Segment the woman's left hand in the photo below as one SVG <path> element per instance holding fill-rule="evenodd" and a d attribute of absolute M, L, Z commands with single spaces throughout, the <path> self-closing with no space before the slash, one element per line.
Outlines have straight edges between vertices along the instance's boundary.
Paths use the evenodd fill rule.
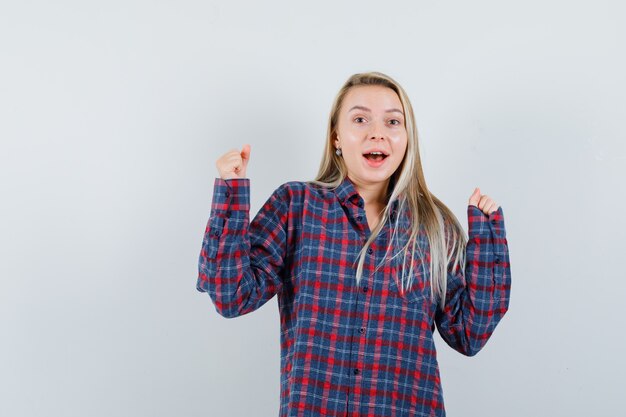
<path fill-rule="evenodd" d="M 472 194 L 469 199 L 469 205 L 473 205 L 477 207 L 482 210 L 484 214 L 488 215 L 496 211 L 499 207 L 494 200 L 490 197 L 486 195 L 480 195 L 480 190 L 477 186 Z"/>

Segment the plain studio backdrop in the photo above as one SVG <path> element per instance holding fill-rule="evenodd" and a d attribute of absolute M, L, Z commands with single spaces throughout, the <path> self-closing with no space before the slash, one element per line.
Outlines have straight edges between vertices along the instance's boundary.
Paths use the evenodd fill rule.
<path fill-rule="evenodd" d="M 626 146 L 626 57 L 625 7 L 621 1 L 375 1 L 296 2 L 126 1 L 3 1 L 0 6 L 0 416 L 271 416 L 279 414 L 279 320 L 276 296 L 254 313 L 228 320 L 218 314 L 207 294 L 196 292 L 197 263 L 212 196 L 216 158 L 231 149 L 250 143 L 251 218 L 278 185 L 290 180 L 312 180 L 319 166 L 331 103 L 342 83 L 355 72 L 381 71 L 396 79 L 407 91 L 415 109 L 426 182 L 467 228 L 466 203 L 476 185 L 503 207 L 512 268 L 512 297 L 509 311 L 478 356 L 466 358 L 436 338 L 448 416 L 613 416 L 622 413 L 625 336 L 623 319 L 624 273 Z"/>

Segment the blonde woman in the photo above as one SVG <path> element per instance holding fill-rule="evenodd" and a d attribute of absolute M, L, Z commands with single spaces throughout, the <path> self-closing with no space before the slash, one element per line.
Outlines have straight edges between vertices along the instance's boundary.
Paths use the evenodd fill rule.
<path fill-rule="evenodd" d="M 400 85 L 384 73 L 372 72 L 352 75 L 337 94 L 330 113 L 325 148 L 318 176 L 312 182 L 288 182 L 277 188 L 249 223 L 250 179 L 245 176 L 251 153 L 249 144 L 221 156 L 216 163 L 220 177 L 215 179 L 211 210 L 199 259 L 198 291 L 208 292 L 219 314 L 230 318 L 251 313 L 277 294 L 281 327 L 280 416 L 445 416 L 445 410 L 433 336 L 436 327 L 447 344 L 464 355 L 474 356 L 486 343 L 509 306 L 511 280 L 509 257 L 502 207 L 476 187 L 467 200 L 468 238 L 451 210 L 429 191 L 422 171 L 415 120 L 409 98 Z"/>

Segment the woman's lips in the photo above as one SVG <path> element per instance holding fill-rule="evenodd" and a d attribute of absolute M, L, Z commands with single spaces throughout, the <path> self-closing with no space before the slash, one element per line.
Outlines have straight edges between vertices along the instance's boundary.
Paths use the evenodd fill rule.
<path fill-rule="evenodd" d="M 363 157 L 368 165 L 371 167 L 376 168 L 380 167 L 384 163 L 387 158 L 388 157 L 384 157 L 378 161 L 372 160 L 364 156 Z"/>

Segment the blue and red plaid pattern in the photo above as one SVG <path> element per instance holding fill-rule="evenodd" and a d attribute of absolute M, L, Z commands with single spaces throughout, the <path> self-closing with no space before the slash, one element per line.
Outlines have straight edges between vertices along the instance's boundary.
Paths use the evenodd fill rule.
<path fill-rule="evenodd" d="M 511 282 L 509 257 L 502 207 L 488 216 L 475 206 L 468 205 L 468 239 L 465 269 L 449 267 L 445 309 L 431 301 L 428 268 L 422 269 L 420 260 L 416 260 L 413 286 L 405 293 L 400 293 L 401 255 L 375 271 L 385 252 L 392 231 L 388 223 L 368 251 L 360 284 L 355 281 L 357 255 L 370 233 L 362 199 L 348 177 L 335 191 L 304 182 L 289 182 L 282 185 L 270 196 L 253 220 L 249 222 L 250 179 L 215 179 L 211 211 L 200 252 L 197 290 L 208 293 L 219 315 L 230 318 L 253 312 L 277 294 L 281 327 L 280 416 L 376 416 L 446 416 L 433 336 L 435 326 L 448 345 L 466 355 L 473 356 L 484 346 L 508 308 Z M 400 231 L 408 228 L 408 216 L 397 213 L 398 204 L 394 201 L 392 217 L 399 216 Z M 427 238 L 422 232 L 418 238 L 425 260 L 429 259 Z"/>

